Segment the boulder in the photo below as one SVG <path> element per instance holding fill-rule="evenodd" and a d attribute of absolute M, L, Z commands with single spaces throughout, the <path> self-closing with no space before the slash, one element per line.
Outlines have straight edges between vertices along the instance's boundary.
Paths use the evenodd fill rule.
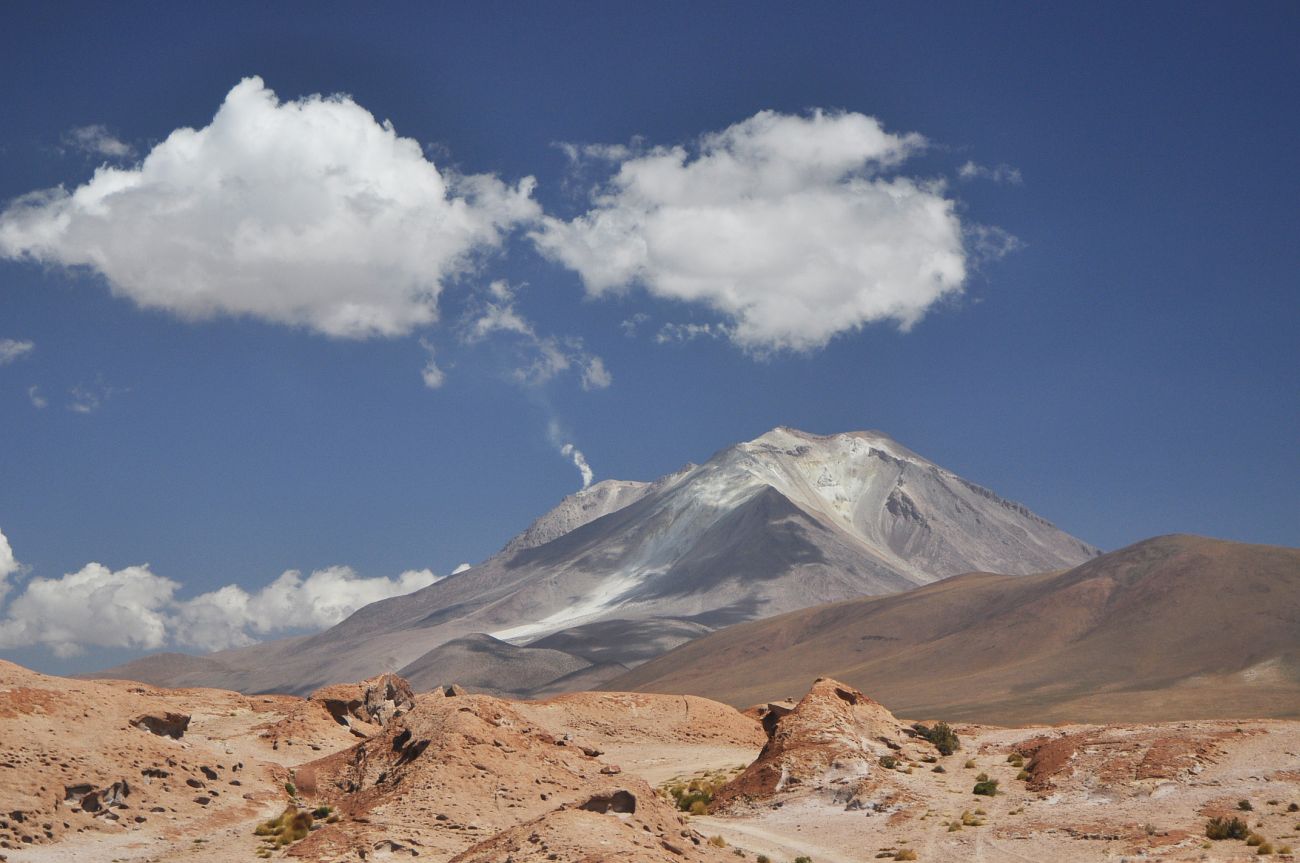
<path fill-rule="evenodd" d="M 130 720 L 129 724 L 159 736 L 164 736 L 176 739 L 181 738 L 187 729 L 191 717 L 185 714 L 170 712 L 165 712 L 158 714 L 141 714 Z"/>

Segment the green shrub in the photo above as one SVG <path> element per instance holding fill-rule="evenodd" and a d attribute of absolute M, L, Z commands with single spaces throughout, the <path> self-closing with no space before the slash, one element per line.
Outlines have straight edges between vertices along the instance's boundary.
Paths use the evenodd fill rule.
<path fill-rule="evenodd" d="M 895 756 L 886 755 L 879 758 L 879 763 L 883 768 L 891 770 L 896 769 L 898 765 L 898 760 Z"/>
<path fill-rule="evenodd" d="M 998 780 L 985 780 L 983 781 L 978 781 L 975 785 L 972 793 L 976 795 L 989 796 L 997 796 Z"/>
<path fill-rule="evenodd" d="M 960 748 L 960 742 L 958 737 L 947 722 L 937 722 L 932 728 L 919 723 L 912 725 L 913 729 L 921 736 L 929 741 L 943 756 L 951 755 Z"/>
<path fill-rule="evenodd" d="M 1017 775 L 1016 779 L 1020 781 L 1027 781 L 1031 779 L 1031 775 L 1027 770 L 1021 769 Z"/>
<path fill-rule="evenodd" d="M 1208 838 L 1216 841 L 1230 839 L 1246 839 L 1248 835 L 1248 825 L 1240 819 L 1235 817 L 1230 819 L 1215 817 L 1207 821 L 1205 833 Z"/>
<path fill-rule="evenodd" d="M 805 855 L 800 855 L 794 859 L 794 863 L 812 863 L 811 858 Z"/>
<path fill-rule="evenodd" d="M 295 785 L 291 782 L 286 782 L 284 786 L 285 791 L 292 797 L 297 797 L 297 790 Z"/>

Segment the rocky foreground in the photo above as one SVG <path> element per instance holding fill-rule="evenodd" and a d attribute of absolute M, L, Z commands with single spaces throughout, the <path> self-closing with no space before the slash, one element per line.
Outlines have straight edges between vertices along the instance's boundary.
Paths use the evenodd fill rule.
<path fill-rule="evenodd" d="M 1289 856 L 1289 845 L 1300 846 L 1300 723 L 1281 720 L 1009 729 L 901 721 L 861 692 L 829 679 L 818 680 L 804 698 L 745 711 L 691 696 L 583 692 L 536 702 L 504 700 L 451 687 L 417 694 L 391 674 L 355 685 L 327 687 L 308 698 L 245 695 L 208 689 L 165 690 L 122 681 L 80 681 L 49 677 L 0 662 L 0 861 L 233 861 L 287 857 L 315 862 L 420 858 L 429 861 L 753 861 L 976 860 L 1239 860 Z M 1205 834 L 1212 818 L 1239 838 L 1211 839 Z"/>

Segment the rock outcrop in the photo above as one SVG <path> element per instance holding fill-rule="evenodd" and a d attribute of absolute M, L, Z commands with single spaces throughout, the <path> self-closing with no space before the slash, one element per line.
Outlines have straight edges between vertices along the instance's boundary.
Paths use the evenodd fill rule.
<path fill-rule="evenodd" d="M 720 811 L 738 802 L 768 799 L 782 793 L 837 787 L 837 791 L 853 790 L 874 772 L 884 769 L 882 759 L 920 758 L 933 753 L 935 748 L 881 705 L 855 689 L 830 678 L 820 678 L 792 710 L 779 709 L 766 712 L 762 721 L 770 737 L 756 761 L 716 794 L 711 809 Z"/>
<path fill-rule="evenodd" d="M 313 693 L 308 700 L 320 703 L 336 721 L 352 730 L 360 736 L 368 736 L 369 730 L 361 730 L 357 725 L 384 727 L 393 719 L 412 709 L 415 704 L 415 695 L 406 679 L 387 673 L 355 684 L 340 684 L 324 687 Z"/>

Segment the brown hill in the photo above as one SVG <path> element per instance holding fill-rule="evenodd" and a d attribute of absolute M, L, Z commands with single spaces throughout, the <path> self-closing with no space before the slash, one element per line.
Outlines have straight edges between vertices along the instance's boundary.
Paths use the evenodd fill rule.
<path fill-rule="evenodd" d="M 734 626 L 689 643 L 608 683 L 610 689 L 698 694 L 740 706 L 798 693 L 810 678 L 828 674 L 868 691 L 900 715 L 1011 724 L 1070 721 L 1147 721 L 1223 717 L 1300 717 L 1300 550 L 1176 535 L 1144 541 L 1063 572 L 1017 577 L 977 573 L 951 578 L 904 594 L 844 601 Z"/>

